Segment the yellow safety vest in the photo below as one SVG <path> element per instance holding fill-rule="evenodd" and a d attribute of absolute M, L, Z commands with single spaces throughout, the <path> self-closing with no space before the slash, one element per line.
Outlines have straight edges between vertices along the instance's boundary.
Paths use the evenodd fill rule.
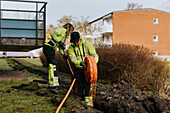
<path fill-rule="evenodd" d="M 93 56 L 95 59 L 96 63 L 98 62 L 99 58 L 97 54 L 95 49 L 91 43 L 91 42 L 88 41 L 83 39 L 84 38 L 80 38 L 81 40 L 81 41 L 78 46 L 75 46 L 74 43 L 71 43 L 71 44 L 68 49 L 69 57 L 70 57 L 72 62 L 74 63 L 76 68 L 84 69 L 83 68 L 83 66 L 80 66 L 80 63 L 85 60 L 83 59 L 87 56 Z"/>

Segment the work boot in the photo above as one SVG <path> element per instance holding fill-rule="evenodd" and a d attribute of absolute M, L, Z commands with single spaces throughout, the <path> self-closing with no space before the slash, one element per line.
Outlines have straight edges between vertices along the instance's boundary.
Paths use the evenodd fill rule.
<path fill-rule="evenodd" d="M 59 91 L 59 87 L 55 87 L 54 89 L 51 89 L 51 92 L 57 94 L 58 94 L 60 90 Z"/>
<path fill-rule="evenodd" d="M 93 97 L 91 96 L 88 97 L 87 95 L 85 98 L 85 104 L 86 102 L 87 106 L 94 107 L 93 102 Z"/>
<path fill-rule="evenodd" d="M 57 85 L 54 89 L 57 91 L 60 91 L 59 87 Z"/>
<path fill-rule="evenodd" d="M 59 90 L 58 86 L 47 86 L 47 89 L 58 89 Z"/>
<path fill-rule="evenodd" d="M 49 84 L 47 84 L 49 85 L 45 87 L 48 89 L 54 89 L 58 86 L 53 86 Z"/>
<path fill-rule="evenodd" d="M 53 93 L 58 94 L 59 90 L 60 91 L 58 86 L 54 86 L 56 87 L 48 87 L 47 89 Z"/>

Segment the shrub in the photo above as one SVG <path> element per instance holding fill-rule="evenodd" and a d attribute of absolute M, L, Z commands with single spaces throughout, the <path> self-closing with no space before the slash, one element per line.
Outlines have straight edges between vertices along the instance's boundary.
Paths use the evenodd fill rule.
<path fill-rule="evenodd" d="M 58 66 L 58 70 L 61 72 L 72 74 L 71 73 L 67 63 L 65 59 L 63 59 L 63 57 L 57 50 L 55 53 L 56 59 Z M 44 56 L 43 52 L 40 53 L 40 58 L 43 65 L 43 66 L 47 67 L 48 65 L 47 66 L 47 61 L 45 55 Z M 71 66 L 73 70 L 74 68 L 74 66 L 71 62 L 70 60 L 69 62 Z"/>
<path fill-rule="evenodd" d="M 45 67 L 49 66 L 47 65 L 47 61 L 45 56 L 42 51 L 40 54 L 40 59 L 44 67 Z"/>
<path fill-rule="evenodd" d="M 119 82 L 123 80 L 128 82 L 138 89 L 143 90 L 148 90 L 158 94 L 160 89 L 165 86 L 165 82 L 169 77 L 169 69 L 168 65 L 157 58 L 152 56 L 152 51 L 142 46 L 139 46 L 127 44 L 122 44 L 118 43 L 120 44 L 114 44 L 113 47 L 109 47 L 103 46 L 96 49 L 98 56 L 99 54 L 98 73 L 98 79 L 105 80 L 110 80 L 113 82 Z M 69 69 L 67 65 L 67 63 L 59 53 L 60 52 L 55 52 L 57 62 L 59 66 L 59 71 L 71 74 Z M 44 66 L 47 66 L 47 62 L 45 57 L 42 52 L 40 58 Z M 71 62 L 71 65 L 73 68 L 74 71 L 74 66 Z"/>
<path fill-rule="evenodd" d="M 97 52 L 99 56 L 100 60 L 98 64 L 98 78 L 101 79 L 110 80 L 113 82 L 118 82 L 122 80 L 128 81 L 130 83 L 137 88 L 143 90 L 148 90 L 153 91 L 153 92 L 158 94 L 159 90 L 163 87 L 166 80 L 168 79 L 169 75 L 169 67 L 163 62 L 159 59 L 155 57 L 152 56 L 152 51 L 149 50 L 149 49 L 142 46 L 139 46 L 127 44 L 122 44 L 118 43 L 120 44 L 114 44 L 113 47 L 101 47 L 96 49 Z"/>

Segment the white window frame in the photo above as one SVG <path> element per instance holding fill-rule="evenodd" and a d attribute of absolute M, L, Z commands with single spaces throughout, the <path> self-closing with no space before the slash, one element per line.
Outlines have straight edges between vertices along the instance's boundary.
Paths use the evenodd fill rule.
<path fill-rule="evenodd" d="M 157 51 L 153 51 L 153 56 L 158 56 L 158 52 Z"/>
<path fill-rule="evenodd" d="M 101 20 L 98 24 L 98 27 L 102 27 L 103 26 L 103 22 Z"/>
<path fill-rule="evenodd" d="M 157 35 L 153 35 L 153 40 L 154 42 L 158 42 L 158 36 Z"/>
<path fill-rule="evenodd" d="M 101 42 L 102 42 L 106 41 L 104 40 L 104 36 L 102 36 Z"/>
<path fill-rule="evenodd" d="M 107 42 L 110 42 L 110 38 L 111 37 L 107 36 Z"/>
<path fill-rule="evenodd" d="M 158 24 L 158 18 L 153 18 L 153 24 Z"/>

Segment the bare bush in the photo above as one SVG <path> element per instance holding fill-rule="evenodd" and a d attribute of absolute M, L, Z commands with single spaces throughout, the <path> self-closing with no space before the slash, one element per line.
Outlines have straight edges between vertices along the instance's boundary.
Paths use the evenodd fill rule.
<path fill-rule="evenodd" d="M 63 57 L 57 50 L 55 53 L 56 59 L 58 66 L 58 70 L 61 72 L 72 74 L 71 73 L 67 63 L 65 59 L 63 59 Z M 44 54 L 42 53 L 41 52 L 40 57 L 41 61 L 44 67 L 47 67 L 48 66 L 46 58 Z M 73 70 L 74 68 L 74 66 L 71 62 L 70 60 L 69 62 L 71 66 Z"/>
<path fill-rule="evenodd" d="M 142 46 L 139 46 L 127 44 L 122 44 L 118 43 L 120 44 L 114 44 L 113 47 L 104 47 L 97 48 L 97 52 L 100 58 L 98 65 L 99 79 L 111 80 L 113 82 L 119 82 L 122 80 L 128 81 L 130 83 L 135 87 L 142 90 L 148 90 L 153 91 L 153 92 L 158 94 L 159 90 L 163 87 L 166 80 L 168 79 L 169 69 L 167 65 L 159 59 L 152 56 L 152 51 L 149 50 L 149 49 Z"/>
<path fill-rule="evenodd" d="M 98 73 L 98 79 L 105 80 L 110 80 L 113 82 L 119 82 L 123 80 L 128 82 L 138 89 L 143 90 L 148 90 L 153 91 L 153 92 L 158 94 L 161 88 L 165 87 L 165 82 L 169 77 L 169 68 L 166 63 L 163 62 L 159 59 L 152 56 L 152 51 L 149 50 L 149 49 L 142 46 L 139 46 L 127 44 L 122 44 L 118 43 L 120 44 L 114 44 L 113 47 L 109 47 L 103 46 L 96 49 L 98 56 L 99 54 Z M 56 52 L 56 59 L 58 64 L 59 70 L 59 71 L 71 74 L 69 68 L 68 69 L 67 63 L 59 53 L 60 52 Z M 44 55 L 42 54 L 40 58 L 44 66 L 48 66 Z M 74 65 L 70 62 L 73 69 L 74 71 Z"/>

